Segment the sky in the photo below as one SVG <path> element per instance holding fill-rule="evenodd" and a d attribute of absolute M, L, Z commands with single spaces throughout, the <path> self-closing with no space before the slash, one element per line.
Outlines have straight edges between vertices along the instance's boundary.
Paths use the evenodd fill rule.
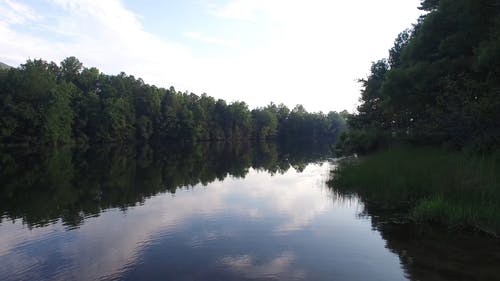
<path fill-rule="evenodd" d="M 367 76 L 372 62 L 386 57 L 398 33 L 414 24 L 421 13 L 418 9 L 421 0 L 351 0 L 347 1 L 329 0 L 91 0 L 0 0 L 0 61 L 17 67 L 28 59 L 41 59 L 57 62 L 74 55 L 87 67 L 97 67 L 102 73 L 115 74 L 123 72 L 160 87 L 174 86 L 176 90 L 208 95 L 228 101 L 244 101 L 252 108 L 265 106 L 271 102 L 283 103 L 291 108 L 300 103 L 309 111 L 354 111 L 360 96 L 360 85 L 356 81 Z"/>

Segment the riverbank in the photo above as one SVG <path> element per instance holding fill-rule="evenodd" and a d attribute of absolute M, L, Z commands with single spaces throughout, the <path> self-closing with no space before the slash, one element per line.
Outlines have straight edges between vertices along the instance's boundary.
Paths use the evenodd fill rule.
<path fill-rule="evenodd" d="M 500 236 L 500 159 L 499 154 L 487 155 L 477 155 L 460 152 L 448 151 L 436 148 L 424 148 L 396 147 L 358 158 L 342 161 L 333 172 L 329 185 L 339 192 L 347 194 L 358 194 L 364 201 L 377 204 L 380 208 L 391 209 L 402 211 L 405 218 L 420 223 L 437 223 L 460 229 L 471 228 L 485 232 L 497 237 Z"/>

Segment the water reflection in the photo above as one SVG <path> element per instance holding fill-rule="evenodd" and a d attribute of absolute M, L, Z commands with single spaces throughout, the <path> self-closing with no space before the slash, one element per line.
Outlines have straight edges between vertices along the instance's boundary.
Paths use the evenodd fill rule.
<path fill-rule="evenodd" d="M 367 220 L 358 220 L 354 215 L 360 207 L 355 199 L 337 200 L 324 185 L 331 167 L 324 159 L 330 155 L 317 146 L 280 146 L 272 143 L 259 146 L 207 144 L 199 146 L 180 146 L 174 149 L 153 150 L 149 148 L 109 147 L 83 150 L 66 148 L 55 151 L 31 152 L 27 151 L 2 153 L 2 173 L 1 209 L 4 219 L 0 225 L 0 280 L 332 280 L 332 276 L 338 276 L 338 280 L 361 280 L 369 274 L 383 280 L 405 280 L 397 257 L 384 249 L 384 244 L 379 234 L 370 228 Z M 297 150 L 306 147 L 309 151 Z"/>
<path fill-rule="evenodd" d="M 207 143 L 195 145 L 170 145 L 153 150 L 150 146 L 137 147 L 129 146 L 105 146 L 89 148 L 65 148 L 29 151 L 23 150 L 0 151 L 0 213 L 3 219 L 20 219 L 30 227 L 46 226 L 61 219 L 64 225 L 70 227 L 78 227 L 89 217 L 97 216 L 104 210 L 111 208 L 118 208 L 125 210 L 129 207 L 144 203 L 147 198 L 163 192 L 175 193 L 178 188 L 188 188 L 199 184 L 206 185 L 212 182 L 223 180 L 227 177 L 244 178 L 250 168 L 267 171 L 272 174 L 284 173 L 291 167 L 301 170 L 310 162 L 324 159 L 330 155 L 329 147 L 325 145 L 303 146 L 279 145 L 274 143 L 262 143 L 258 145 L 252 145 L 248 143 Z"/>
<path fill-rule="evenodd" d="M 234 257 L 226 257 L 221 260 L 222 264 L 228 267 L 243 279 L 267 279 L 294 280 L 302 280 L 306 275 L 304 271 L 293 267 L 297 256 L 290 252 L 285 252 L 265 263 L 261 264 L 257 264 L 252 256 L 246 255 Z"/>
<path fill-rule="evenodd" d="M 181 145 L 158 148 L 109 146 L 83 149 L 69 148 L 42 151 L 14 150 L 0 152 L 0 211 L 3 215 L 0 224 L 0 280 L 348 280 L 498 280 L 497 267 L 500 258 L 497 241 L 468 236 L 447 236 L 441 232 L 424 231 L 415 226 L 393 224 L 389 215 L 363 199 L 330 189 L 325 184 L 335 163 L 328 161 L 330 155 L 329 146 L 303 145 L 206 143 L 201 145 Z"/>
<path fill-rule="evenodd" d="M 360 197 L 363 207 L 358 214 L 360 218 L 368 219 L 371 223 L 373 229 L 380 233 L 382 237 L 386 242 L 386 247 L 392 252 L 398 255 L 408 278 L 412 280 L 453 281 L 469 281 L 500 280 L 500 239 L 489 237 L 483 234 L 470 231 L 461 231 L 449 229 L 436 225 L 413 224 L 401 215 L 402 211 L 400 206 L 388 206 L 382 202 L 372 202 L 368 198 Z M 352 197 L 357 191 L 334 186 L 333 190 L 341 196 Z"/>

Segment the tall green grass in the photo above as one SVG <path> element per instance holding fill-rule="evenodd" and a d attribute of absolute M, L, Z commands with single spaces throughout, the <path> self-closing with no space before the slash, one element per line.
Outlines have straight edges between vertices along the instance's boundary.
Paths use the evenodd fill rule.
<path fill-rule="evenodd" d="M 336 190 L 344 193 L 357 194 L 368 202 L 377 204 L 381 207 L 390 208 L 397 207 L 406 209 L 408 218 L 420 222 L 435 222 L 445 224 L 451 227 L 471 227 L 485 231 L 498 236 L 500 232 L 500 158 L 498 154 L 482 155 L 452 151 L 448 151 L 436 148 L 421 148 L 400 147 L 389 149 L 356 159 L 345 160 L 334 170 L 330 184 Z"/>

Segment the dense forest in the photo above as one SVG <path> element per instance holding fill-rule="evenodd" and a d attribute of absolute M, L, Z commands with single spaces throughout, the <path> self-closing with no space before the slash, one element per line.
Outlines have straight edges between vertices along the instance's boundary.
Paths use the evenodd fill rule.
<path fill-rule="evenodd" d="M 167 89 L 145 84 L 143 80 L 121 73 L 117 75 L 105 75 L 95 68 L 85 68 L 77 58 L 69 57 L 58 65 L 41 60 L 29 60 L 18 68 L 10 68 L 0 69 L 0 144 L 56 144 L 77 143 L 160 142 L 169 140 L 184 141 L 264 139 L 296 139 L 335 140 L 346 127 L 345 112 L 315 113 L 307 112 L 301 104 L 290 110 L 284 105 L 269 104 L 267 107 L 251 109 L 243 102 L 236 101 L 231 103 L 202 94 L 201 96 L 185 92 L 178 92 L 172 87 Z"/>
<path fill-rule="evenodd" d="M 347 150 L 368 151 L 394 141 L 409 141 L 419 144 L 445 144 L 449 147 L 458 148 L 468 147 L 480 150 L 498 149 L 500 142 L 500 2 L 496 0 L 423 0 L 420 9 L 426 12 L 412 28 L 401 32 L 389 52 L 388 58 L 373 63 L 370 75 L 365 79 L 361 79 L 362 91 L 361 104 L 358 108 L 358 113 L 349 117 L 350 132 L 342 137 L 342 147 Z"/>

